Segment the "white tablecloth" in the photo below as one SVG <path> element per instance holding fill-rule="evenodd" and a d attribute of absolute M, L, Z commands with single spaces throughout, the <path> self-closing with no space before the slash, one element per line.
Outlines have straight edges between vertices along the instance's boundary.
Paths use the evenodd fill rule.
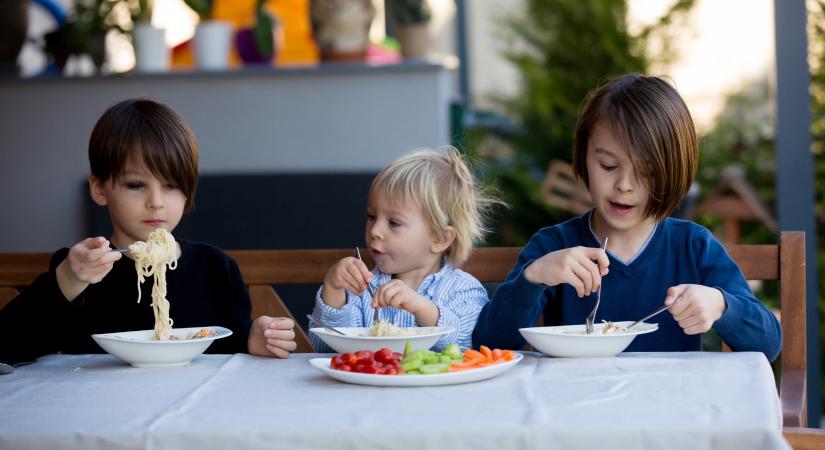
<path fill-rule="evenodd" d="M 320 355 L 293 355 L 287 360 L 258 358 L 247 355 L 203 355 L 184 368 L 135 369 L 107 355 L 49 356 L 0 378 L 0 449 L 122 448 L 177 449 L 415 448 L 483 449 L 536 448 L 583 449 L 788 449 L 781 435 L 781 414 L 773 377 L 766 359 L 759 353 L 707 353 L 627 353 L 615 358 L 558 359 L 529 354 L 521 363 L 501 376 L 481 382 L 441 387 L 385 388 L 345 384 L 328 378 L 308 363 L 308 358 Z"/>

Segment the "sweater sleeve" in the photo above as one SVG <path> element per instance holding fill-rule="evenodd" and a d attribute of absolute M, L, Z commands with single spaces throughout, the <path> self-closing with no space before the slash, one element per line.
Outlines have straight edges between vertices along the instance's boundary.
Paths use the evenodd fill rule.
<path fill-rule="evenodd" d="M 0 311 L 0 361 L 9 364 L 31 361 L 42 355 L 59 351 L 59 338 L 74 312 L 74 305 L 65 298 L 60 289 L 56 279 L 56 267 L 66 256 L 68 250 L 64 249 L 52 255 L 49 271 L 37 277 L 35 281 Z M 75 301 L 83 301 L 80 297 Z"/>
<path fill-rule="evenodd" d="M 236 261 L 226 254 L 227 266 L 227 275 L 229 279 L 232 300 L 231 309 L 232 316 L 231 320 L 235 325 L 233 333 L 234 338 L 236 335 L 234 348 L 236 352 L 248 353 L 248 339 L 252 324 L 252 311 L 251 300 L 248 288 L 244 281 L 238 265 Z"/>
<path fill-rule="evenodd" d="M 754 295 L 740 269 L 727 253 L 722 244 L 704 228 L 694 239 L 698 257 L 698 263 L 703 285 L 718 289 L 723 295 L 726 305 L 726 310 L 713 326 L 721 338 L 735 351 L 761 351 L 771 362 L 777 357 L 781 348 L 782 331 L 779 321 Z"/>
<path fill-rule="evenodd" d="M 481 312 L 473 334 L 473 346 L 485 345 L 492 348 L 513 349 L 518 350 L 524 347 L 525 341 L 518 328 L 533 327 L 545 306 L 548 294 L 552 295 L 555 289 L 541 284 L 536 284 L 526 279 L 523 272 L 531 263 L 548 253 L 548 244 L 557 241 L 544 233 L 548 233 L 543 230 L 533 236 L 526 246 L 522 249 L 516 264 L 502 284 L 496 289 L 492 301 L 485 305 Z"/>

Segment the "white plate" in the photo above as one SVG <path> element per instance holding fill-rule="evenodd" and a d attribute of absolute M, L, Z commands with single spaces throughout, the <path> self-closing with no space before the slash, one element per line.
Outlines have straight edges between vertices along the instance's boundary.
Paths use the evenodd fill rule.
<path fill-rule="evenodd" d="M 179 337 L 179 340 L 158 341 L 152 339 L 154 330 L 146 330 L 100 334 L 95 334 L 91 337 L 108 353 L 136 367 L 153 367 L 180 366 L 188 364 L 191 360 L 205 351 L 214 340 L 230 336 L 233 332 L 226 328 L 215 326 L 173 329 L 172 334 Z M 184 338 L 202 329 L 206 328 L 216 332 L 215 336 L 193 339 Z"/>
<path fill-rule="evenodd" d="M 508 370 L 520 362 L 523 358 L 523 354 L 517 353 L 515 359 L 502 363 L 470 370 L 437 374 L 417 375 L 381 375 L 360 373 L 337 370 L 330 367 L 331 358 L 314 358 L 309 361 L 313 366 L 334 379 L 344 382 L 355 384 L 375 386 L 414 387 L 423 386 L 435 386 L 468 383 L 492 378 Z"/>
<path fill-rule="evenodd" d="M 609 334 L 601 334 L 600 330 L 605 324 L 594 324 L 594 333 L 589 335 L 585 334 L 585 324 L 575 325 L 544 327 L 523 328 L 519 330 L 528 343 L 538 350 L 550 356 L 561 357 L 599 357 L 614 356 L 626 349 L 637 335 L 655 332 L 658 328 L 657 324 L 642 323 L 636 326 L 628 332 Z M 632 322 L 627 321 L 613 323 L 620 326 L 629 326 Z"/>
<path fill-rule="evenodd" d="M 370 327 L 335 327 L 348 335 L 343 336 L 323 328 L 310 328 L 310 332 L 315 334 L 338 353 L 352 353 L 363 350 L 376 351 L 382 348 L 389 348 L 394 352 L 403 353 L 407 341 L 411 342 L 413 349 L 421 349 L 428 350 L 437 342 L 440 337 L 453 331 L 453 327 L 417 327 L 418 334 L 414 335 L 394 336 L 368 336 Z"/>

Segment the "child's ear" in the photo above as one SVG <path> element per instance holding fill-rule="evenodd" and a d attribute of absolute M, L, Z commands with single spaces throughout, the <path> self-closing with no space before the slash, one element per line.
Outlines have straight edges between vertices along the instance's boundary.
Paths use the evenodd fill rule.
<path fill-rule="evenodd" d="M 436 236 L 430 248 L 433 253 L 442 253 L 446 251 L 454 241 L 456 237 L 456 233 L 454 228 L 452 226 L 448 226 L 445 232 L 440 236 Z"/>
<path fill-rule="evenodd" d="M 93 175 L 89 175 L 88 179 L 90 195 L 92 199 L 97 205 L 102 206 L 107 206 L 107 199 L 104 192 L 104 188 L 103 183 L 97 177 Z"/>

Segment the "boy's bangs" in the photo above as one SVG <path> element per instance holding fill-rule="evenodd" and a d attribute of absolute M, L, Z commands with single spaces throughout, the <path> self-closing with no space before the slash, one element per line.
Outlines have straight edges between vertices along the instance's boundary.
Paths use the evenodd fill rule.
<path fill-rule="evenodd" d="M 397 171 L 395 172 L 386 174 L 386 176 L 376 180 L 375 190 L 381 192 L 390 203 L 402 205 L 410 203 L 420 205 L 420 201 L 413 183 L 406 179 Z"/>

